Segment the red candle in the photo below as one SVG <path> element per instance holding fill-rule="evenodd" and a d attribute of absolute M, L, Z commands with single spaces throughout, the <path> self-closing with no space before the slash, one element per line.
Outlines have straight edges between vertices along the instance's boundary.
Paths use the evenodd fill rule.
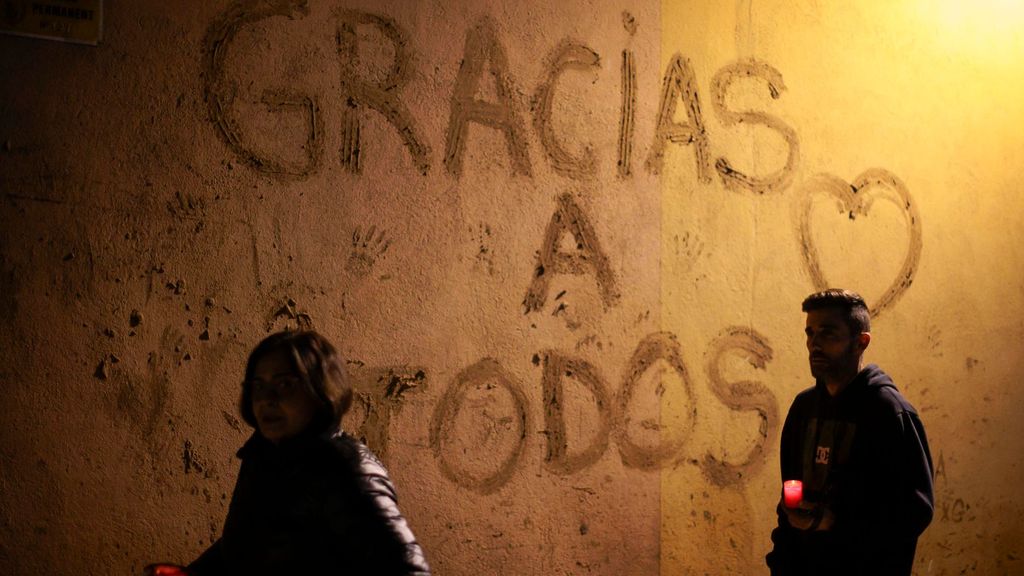
<path fill-rule="evenodd" d="M 145 572 L 146 576 L 187 576 L 187 573 L 181 566 L 169 564 L 154 564 L 146 567 Z"/>
<path fill-rule="evenodd" d="M 784 482 L 783 491 L 784 489 L 784 505 L 789 508 L 797 508 L 802 500 L 802 482 L 799 480 L 789 480 Z"/>

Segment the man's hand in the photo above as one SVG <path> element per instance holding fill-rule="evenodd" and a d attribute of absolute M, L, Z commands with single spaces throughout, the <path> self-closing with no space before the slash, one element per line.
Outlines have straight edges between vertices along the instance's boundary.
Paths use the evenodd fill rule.
<path fill-rule="evenodd" d="M 785 511 L 788 523 L 794 528 L 804 531 L 826 531 L 831 529 L 835 519 L 834 515 L 828 507 L 823 504 L 816 505 L 806 502 L 801 502 L 797 508 L 789 508 L 780 500 L 780 508 Z"/>

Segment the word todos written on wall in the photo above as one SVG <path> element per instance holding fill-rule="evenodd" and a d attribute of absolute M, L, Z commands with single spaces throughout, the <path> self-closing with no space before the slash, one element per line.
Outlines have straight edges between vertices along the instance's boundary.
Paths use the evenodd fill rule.
<path fill-rule="evenodd" d="M 693 400 L 691 379 L 674 334 L 656 331 L 638 343 L 617 392 L 612 393 L 598 369 L 584 359 L 547 349 L 533 358 L 543 369 L 541 385 L 545 409 L 546 467 L 557 474 L 571 474 L 596 463 L 614 438 L 624 465 L 651 470 L 681 460 L 690 429 L 648 445 L 630 436 L 630 404 L 644 376 L 660 363 L 676 374 L 688 402 Z M 486 494 L 497 490 L 509 480 L 522 459 L 531 419 L 522 385 L 495 360 L 487 357 L 462 370 L 443 394 L 431 418 L 430 442 L 444 475 L 457 485 Z M 779 118 L 763 112 L 730 110 L 725 101 L 733 82 L 749 77 L 763 81 L 771 98 L 777 99 L 785 88 L 781 73 L 764 62 L 740 61 L 721 68 L 711 80 L 712 107 L 725 126 L 760 125 L 776 132 L 789 147 L 785 163 L 772 173 L 757 176 L 739 171 L 724 157 L 711 162 L 710 142 L 690 61 L 676 53 L 664 74 L 654 137 L 643 166 L 651 173 L 660 173 L 668 144 L 692 146 L 698 180 L 707 183 L 716 172 L 727 189 L 763 194 L 789 187 L 800 154 L 796 132 Z M 365 113 L 379 113 L 398 134 L 417 170 L 426 176 L 432 168 L 432 152 L 403 99 L 410 72 L 407 33 L 390 17 L 356 10 L 335 10 L 337 48 L 342 60 L 341 167 L 358 175 L 363 167 L 361 122 Z M 307 2 L 294 0 L 236 2 L 211 25 L 204 40 L 205 93 L 210 119 L 224 143 L 239 159 L 261 172 L 285 178 L 305 178 L 323 169 L 324 133 L 319 97 L 290 90 L 265 90 L 261 98 L 271 112 L 302 113 L 307 130 L 303 162 L 294 162 L 259 151 L 244 132 L 234 110 L 237 91 L 225 68 L 229 46 L 243 28 L 273 16 L 299 17 L 308 14 Z M 526 127 L 514 99 L 517 83 L 509 71 L 506 52 L 491 20 L 485 17 L 467 32 L 462 61 L 453 90 L 443 152 L 444 169 L 457 178 L 461 173 L 470 123 L 492 128 L 504 137 L 514 174 L 530 176 L 533 170 L 528 152 Z M 761 469 L 767 460 L 766 441 L 778 435 L 778 401 L 769 389 L 757 381 L 726 382 L 720 366 L 728 355 L 738 355 L 763 370 L 774 354 L 766 339 L 751 328 L 728 327 L 711 343 L 705 368 L 714 396 L 733 411 L 755 411 L 761 420 L 759 433 L 741 463 L 724 462 L 708 452 L 698 461 L 707 478 L 721 486 L 742 482 Z M 809 232 L 812 195 L 826 192 L 853 217 L 867 212 L 872 200 L 865 191 L 886 190 L 903 210 L 910 233 L 907 256 L 896 278 L 871 310 L 876 314 L 892 304 L 912 283 L 921 249 L 920 218 L 904 184 L 886 169 L 867 169 L 850 184 L 832 175 L 818 175 L 804 185 L 799 234 L 804 261 L 817 288 L 828 286 Z M 534 274 L 523 302 L 527 314 L 543 308 L 553 274 L 593 274 L 605 307 L 614 305 L 619 296 L 610 266 L 585 213 L 569 194 L 563 194 L 545 233 Z M 452 428 L 471 388 L 484 384 L 505 389 L 512 401 L 513 418 L 506 419 L 517 440 L 491 471 L 480 473 L 458 466 L 446 449 L 457 432 Z M 583 44 L 566 39 L 550 52 L 542 82 L 533 94 L 532 125 L 554 171 L 570 179 L 594 178 L 598 164 L 590 146 L 577 156 L 566 150 L 552 126 L 551 111 L 556 80 L 567 70 L 599 70 L 600 56 Z M 635 57 L 627 48 L 621 53 L 621 100 L 618 130 L 617 177 L 628 178 L 633 170 L 635 107 L 637 97 Z M 564 379 L 572 378 L 591 392 L 597 411 L 597 430 L 586 446 L 570 451 L 564 412 Z M 392 45 L 393 59 L 383 81 L 361 77 L 357 64 L 363 49 L 356 29 L 370 26 Z M 399 395 L 377 394 L 367 420 L 385 425 Z M 492 102 L 478 99 L 485 71 L 494 77 L 496 91 Z M 564 235 L 571 234 L 579 254 L 560 253 L 557 246 Z M 386 429 L 370 432 L 386 451 Z M 680 102 L 686 110 L 686 123 L 675 120 Z M 627 31 L 635 32 L 635 23 L 626 15 Z M 694 426 L 696 409 L 685 426 Z M 384 45 L 370 47 L 383 53 Z"/>

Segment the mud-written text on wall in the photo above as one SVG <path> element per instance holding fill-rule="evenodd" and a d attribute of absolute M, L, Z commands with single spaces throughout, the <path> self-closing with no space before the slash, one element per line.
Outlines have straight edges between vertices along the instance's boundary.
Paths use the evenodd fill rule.
<path fill-rule="evenodd" d="M 579 275 L 592 272 L 595 277 L 602 301 L 606 308 L 614 304 L 620 297 L 608 259 L 601 247 L 594 228 L 584 212 L 568 193 L 557 198 L 557 207 L 547 226 L 534 270 L 534 275 L 523 302 L 525 313 L 541 310 L 546 301 L 552 277 L 556 274 L 568 274 Z M 559 251 L 560 241 L 566 233 L 571 233 L 575 241 L 576 251 L 569 253 Z"/>
<path fill-rule="evenodd" d="M 732 327 L 709 345 L 707 375 L 714 396 L 731 410 L 738 412 L 755 411 L 762 417 L 754 442 L 743 461 L 735 465 L 705 453 L 702 460 L 688 451 L 691 434 L 698 423 L 697 397 L 676 336 L 668 332 L 655 332 L 639 341 L 616 393 L 611 390 L 599 367 L 580 357 L 549 349 L 534 355 L 532 363 L 543 368 L 540 382 L 545 443 L 544 464 L 547 470 L 558 475 L 572 475 L 597 464 L 614 441 L 622 464 L 639 470 L 655 470 L 683 462 L 694 463 L 717 486 L 735 486 L 743 483 L 768 461 L 767 441 L 778 430 L 778 406 L 773 393 L 760 383 L 750 381 L 726 382 L 718 365 L 727 354 L 741 353 L 755 368 L 764 369 L 773 357 L 769 343 L 753 330 Z M 510 480 L 526 453 L 531 406 L 521 383 L 494 358 L 485 358 L 460 372 L 444 392 L 432 416 L 429 441 L 445 478 L 463 487 L 486 495 L 495 492 Z M 673 426 L 645 419 L 636 422 L 635 415 L 641 383 L 652 378 L 658 383 L 653 392 L 660 402 L 666 396 L 667 386 L 679 386 L 672 395 L 683 403 L 671 409 L 682 413 Z M 584 446 L 574 446 L 568 434 L 566 385 L 570 379 L 578 383 L 591 399 L 596 416 L 587 424 L 592 429 Z M 654 435 L 636 436 L 636 430 L 654 431 Z"/>
<path fill-rule="evenodd" d="M 771 390 L 760 382 L 748 380 L 727 383 L 722 373 L 721 363 L 727 354 L 742 354 L 754 368 L 764 370 L 772 358 L 773 352 L 766 339 L 753 329 L 741 327 L 730 327 L 712 343 L 707 366 L 707 372 L 712 392 L 725 405 L 736 412 L 753 411 L 757 412 L 761 422 L 759 427 L 757 440 L 744 461 L 738 464 L 727 463 L 710 454 L 705 455 L 702 465 L 705 474 L 715 485 L 724 486 L 740 483 L 757 473 L 767 461 L 767 440 L 776 438 L 779 426 L 779 412 L 777 400 Z"/>
<path fill-rule="evenodd" d="M 536 365 L 545 364 L 541 382 L 546 440 L 545 467 L 556 474 L 572 474 L 596 463 L 613 443 L 626 466 L 650 470 L 683 460 L 698 464 L 715 485 L 732 485 L 760 470 L 767 458 L 767 441 L 778 427 L 778 408 L 771 392 L 757 381 L 726 382 L 721 365 L 727 356 L 739 354 L 760 370 L 773 358 L 770 345 L 755 331 L 731 327 L 710 345 L 706 369 L 713 397 L 733 411 L 758 413 L 759 433 L 743 460 L 736 464 L 710 454 L 686 454 L 690 430 L 699 423 L 693 387 L 674 334 L 658 332 L 645 338 L 638 345 L 617 391 L 608 386 L 599 369 L 582 358 L 549 349 L 538 352 Z M 552 117 L 555 88 L 576 78 L 579 72 L 602 75 L 601 56 L 582 41 L 565 39 L 551 49 L 533 97 L 532 124 L 523 123 L 519 87 L 495 22 L 485 15 L 468 29 L 452 91 L 442 164 L 455 179 L 462 175 L 471 123 L 495 131 L 506 146 L 512 177 L 533 175 L 527 128 L 536 131 L 543 155 L 556 174 L 573 179 L 594 178 L 602 165 L 592 142 L 570 151 L 568 138 L 554 129 Z M 658 111 L 645 166 L 651 174 L 662 173 L 673 144 L 685 145 L 696 161 L 696 181 L 707 185 L 716 171 L 726 189 L 767 195 L 790 187 L 801 151 L 796 132 L 777 116 L 756 110 L 736 110 L 728 104 L 739 82 L 755 82 L 775 102 L 786 88 L 781 73 L 767 63 L 744 59 L 721 67 L 711 80 L 711 104 L 725 128 L 748 124 L 781 138 L 786 147 L 785 162 L 768 174 L 752 174 L 722 156 L 711 162 L 711 142 L 691 60 L 676 53 L 664 72 Z M 525 454 L 530 406 L 521 384 L 492 357 L 464 369 L 443 394 L 430 423 L 431 444 L 443 473 L 456 484 L 490 494 L 508 481 Z M 364 115 L 378 112 L 398 134 L 417 171 L 429 174 L 431 151 L 403 97 L 414 74 L 410 38 L 394 19 L 381 15 L 341 9 L 332 11 L 341 70 L 341 91 L 332 102 L 342 104 L 340 167 L 357 174 L 363 169 Z M 301 18 L 310 13 L 305 1 L 245 0 L 233 4 L 211 25 L 204 40 L 203 65 L 210 120 L 231 151 L 261 172 L 302 179 L 322 168 L 323 136 L 317 97 L 289 90 L 265 90 L 261 97 L 271 113 L 303 115 L 308 133 L 304 162 L 291 163 L 262 155 L 241 128 L 232 106 L 238 90 L 224 68 L 227 51 L 240 28 L 269 17 Z M 555 209 L 545 231 L 522 305 L 528 315 L 548 303 L 553 275 L 592 275 L 605 310 L 621 298 L 610 260 L 600 244 L 584 195 L 563 194 L 555 198 Z M 818 176 L 800 188 L 799 241 L 813 284 L 819 289 L 828 285 L 810 233 L 810 200 L 822 191 L 839 200 L 849 217 L 866 216 L 874 196 L 887 191 L 903 209 L 911 234 L 907 257 L 897 278 L 872 309 L 876 315 L 893 304 L 912 282 L 921 250 L 920 217 L 902 181 L 881 168 L 864 172 L 851 186 L 836 177 Z M 686 423 L 663 435 L 660 422 L 631 417 L 642 381 L 655 365 L 682 386 Z M 637 96 L 637 65 L 632 48 L 625 47 L 616 80 L 620 87 L 617 177 L 631 175 Z M 568 379 L 572 379 L 593 397 L 597 418 L 588 446 L 573 446 L 564 419 Z M 346 269 L 358 278 L 366 275 L 389 246 L 384 232 L 371 227 L 365 234 L 357 229 Z M 390 413 L 381 412 L 389 402 L 379 391 L 386 378 L 373 380 L 364 402 L 368 440 L 384 445 Z M 382 54 L 388 63 L 380 79 L 362 69 L 365 60 L 379 61 Z M 447 448 L 461 444 L 471 453 L 486 445 L 488 458 L 465 457 Z M 288 320 L 301 325 L 303 315 L 288 306 L 271 321 Z M 702 239 L 695 230 L 688 257 L 701 253 Z M 478 430 L 464 427 L 469 412 L 481 415 Z M 623 24 L 631 38 L 636 32 L 636 21 L 624 13 Z M 371 28 L 383 42 L 365 41 L 365 29 Z M 495 92 L 484 101 L 484 84 L 493 80 Z M 254 252 L 254 272 L 260 282 L 258 254 Z M 481 244 L 480 254 L 490 254 L 491 246 Z M 681 241 L 691 243 L 689 231 Z"/>
<path fill-rule="evenodd" d="M 720 69 L 714 76 L 712 83 L 712 104 L 725 126 L 734 126 L 739 124 L 754 125 L 762 125 L 779 133 L 787 145 L 788 149 L 785 165 L 775 172 L 766 176 L 760 177 L 744 174 L 732 166 L 728 159 L 721 157 L 716 160 L 715 167 L 726 188 L 734 190 L 746 190 L 759 194 L 763 194 L 787 188 L 791 182 L 799 157 L 799 145 L 795 130 L 775 116 L 763 112 L 750 110 L 739 112 L 729 110 L 726 101 L 729 89 L 734 82 L 747 78 L 759 78 L 766 81 L 771 99 L 777 100 L 785 87 L 781 73 L 767 63 L 751 60 L 733 63 Z"/>
<path fill-rule="evenodd" d="M 648 336 L 640 342 L 631 359 L 618 395 L 616 425 L 616 436 L 623 464 L 642 469 L 655 469 L 675 458 L 680 456 L 696 420 L 696 408 L 691 380 L 683 360 L 680 346 L 675 336 L 667 332 L 658 332 Z M 670 437 L 665 427 L 658 422 L 650 425 L 660 433 L 661 441 L 657 446 L 642 446 L 630 437 L 630 406 L 641 379 L 659 361 L 664 362 L 677 377 L 682 387 L 682 391 L 690 411 L 686 424 L 675 431 L 674 438 Z M 656 390 L 659 398 L 665 394 L 664 385 L 660 384 Z"/>
<path fill-rule="evenodd" d="M 580 156 L 573 156 L 558 139 L 551 117 L 555 83 L 566 70 L 592 70 L 600 68 L 600 58 L 596 52 L 581 43 L 566 39 L 555 48 L 548 60 L 546 77 L 537 90 L 533 100 L 534 124 L 543 148 L 550 160 L 552 168 L 561 175 L 578 179 L 589 176 L 595 176 L 597 172 L 597 161 L 591 145 L 586 145 Z"/>
<path fill-rule="evenodd" d="M 151 450 L 156 450 L 155 444 L 159 435 L 160 421 L 166 417 L 166 411 L 172 393 L 171 374 L 181 357 L 186 336 L 169 326 L 164 328 L 161 334 L 158 348 L 147 355 L 145 374 L 139 374 L 132 371 L 112 371 L 112 377 L 117 387 L 116 403 L 111 414 L 147 441 L 147 447 Z"/>
<path fill-rule="evenodd" d="M 275 16 L 293 18 L 308 14 L 308 4 L 303 0 L 279 0 L 268 2 L 251 0 L 232 4 L 208 29 L 203 41 L 203 89 L 210 119 L 213 123 L 219 136 L 237 157 L 258 170 L 286 177 L 305 178 L 319 169 L 323 154 L 323 127 L 319 102 L 316 97 L 289 90 L 265 90 L 262 100 L 271 112 L 302 114 L 305 119 L 307 130 L 307 140 L 304 150 L 306 161 L 300 164 L 273 157 L 258 150 L 257 145 L 247 139 L 235 113 L 235 100 L 238 90 L 236 83 L 229 78 L 225 66 L 229 48 L 242 28 L 252 23 Z"/>
<path fill-rule="evenodd" d="M 811 223 L 812 203 L 816 194 L 826 193 L 839 202 L 841 217 L 853 220 L 860 216 L 867 217 L 876 195 L 896 204 L 902 213 L 909 235 L 905 258 L 896 276 L 877 302 L 869 303 L 871 316 L 876 317 L 895 303 L 913 282 L 922 250 L 922 226 L 917 207 L 904 183 L 896 176 L 885 169 L 876 168 L 867 170 L 857 177 L 852 184 L 830 174 L 818 174 L 802 185 L 799 197 L 798 231 L 802 255 L 815 288 L 821 291 L 831 286 L 823 271 L 818 249 L 811 236 Z"/>
<path fill-rule="evenodd" d="M 607 448 L 611 426 L 610 409 L 610 397 L 607 386 L 599 372 L 593 365 L 584 360 L 567 356 L 552 350 L 543 353 L 544 372 L 542 378 L 544 420 L 545 424 L 546 448 L 545 462 L 548 469 L 559 474 L 571 474 L 594 464 L 603 454 Z M 564 381 L 568 378 L 572 378 L 584 386 L 593 396 L 598 415 L 595 435 L 589 446 L 570 455 L 565 418 L 565 392 Z"/>
<path fill-rule="evenodd" d="M 662 171 L 667 143 L 686 144 L 694 144 L 698 179 L 705 183 L 710 182 L 711 174 L 709 137 L 704 124 L 694 72 L 689 60 L 677 53 L 672 59 L 665 75 L 657 119 L 655 135 L 646 163 L 648 170 L 656 174 Z M 675 120 L 676 107 L 681 98 L 686 107 L 688 123 L 683 125 Z"/>
<path fill-rule="evenodd" d="M 447 388 L 436 406 L 430 425 L 430 442 L 436 459 L 444 476 L 454 483 L 483 494 L 493 493 L 509 480 L 523 456 L 526 448 L 526 434 L 530 427 L 530 419 L 525 395 L 520 384 L 495 359 L 485 358 L 464 369 Z M 473 393 L 478 413 L 486 423 L 481 438 L 466 436 L 473 433 L 459 426 L 459 416 L 471 393 Z M 477 451 L 484 451 L 471 458 L 483 461 L 472 469 L 456 464 L 454 443 L 467 448 L 475 446 Z M 494 412 L 496 405 L 502 404 L 511 401 L 511 414 L 501 418 Z M 496 456 L 494 450 L 505 451 L 504 455 Z M 499 398 L 503 391 L 507 398 Z M 503 437 L 510 441 L 503 443 Z M 490 465 L 497 460 L 497 466 Z"/>
<path fill-rule="evenodd" d="M 635 128 L 637 90 L 636 81 L 637 73 L 635 53 L 627 48 L 622 51 L 621 74 L 621 95 L 617 169 L 619 178 L 624 178 L 632 175 L 632 150 Z M 636 34 L 637 23 L 634 17 L 628 12 L 623 12 L 623 25 L 631 37 Z"/>
<path fill-rule="evenodd" d="M 368 445 L 385 464 L 390 451 L 389 434 L 392 418 L 402 410 L 409 394 L 422 394 L 427 388 L 427 375 L 425 369 L 405 366 L 366 368 L 360 366 L 351 370 L 354 383 L 354 412 L 361 413 L 361 420 L 356 427 L 346 426 L 353 434 Z"/>
<path fill-rule="evenodd" d="M 499 130 L 505 138 L 514 173 L 528 176 L 532 173 L 524 124 L 514 98 L 517 88 L 509 71 L 509 65 L 506 51 L 498 39 L 494 21 L 486 17 L 467 32 L 463 61 L 459 69 L 451 102 L 450 117 L 447 132 L 444 162 L 449 172 L 455 175 L 461 174 L 470 121 Z M 476 99 L 485 70 L 493 76 L 497 97 L 496 103 Z"/>
<path fill-rule="evenodd" d="M 244 163 L 267 175 L 302 180 L 323 168 L 324 128 L 320 104 L 340 107 L 340 167 L 358 175 L 366 164 L 363 121 L 370 110 L 380 114 L 398 134 L 419 174 L 429 174 L 432 150 L 407 101 L 418 96 L 410 91 L 410 79 L 415 77 L 413 41 L 397 21 L 386 15 L 340 8 L 331 11 L 340 66 L 340 91 L 336 94 L 306 94 L 290 89 L 267 89 L 260 100 L 272 114 L 301 114 L 308 136 L 301 151 L 305 161 L 284 160 L 262 150 L 257 137 L 242 128 L 246 120 L 235 110 L 240 88 L 226 68 L 227 54 L 240 30 L 273 17 L 304 18 L 310 13 L 307 2 L 300 0 L 243 0 L 232 5 L 208 28 L 203 45 L 204 94 L 210 119 L 223 143 Z M 725 102 L 733 83 L 749 78 L 765 81 L 770 98 L 777 101 L 785 87 L 781 73 L 766 63 L 745 60 L 726 65 L 714 75 L 712 105 L 726 128 L 741 124 L 762 126 L 780 135 L 788 149 L 785 165 L 773 173 L 761 176 L 745 173 L 723 156 L 711 164 L 711 141 L 691 60 L 677 52 L 664 72 L 654 133 L 645 163 L 648 173 L 661 174 L 670 144 L 693 145 L 698 181 L 707 185 L 716 169 L 726 188 L 764 193 L 789 186 L 800 154 L 797 133 L 778 117 L 759 110 L 733 111 Z M 521 87 L 494 19 L 485 15 L 466 31 L 464 47 L 449 100 L 448 122 L 443 137 L 443 165 L 452 176 L 461 177 L 472 123 L 493 130 L 504 140 L 512 176 L 533 176 L 528 126 L 522 119 Z M 596 146 L 586 142 L 578 153 L 569 150 L 567 135 L 556 129 L 552 114 L 556 86 L 573 79 L 569 71 L 590 72 L 598 83 L 603 72 L 601 55 L 580 40 L 564 39 L 551 49 L 532 99 L 532 128 L 554 173 L 570 179 L 594 179 L 601 165 Z M 631 177 L 638 100 L 637 63 L 634 50 L 626 44 L 617 73 L 620 92 L 615 174 L 622 179 Z M 363 62 L 385 58 L 389 63 L 382 76 L 368 72 Z M 628 12 L 621 16 L 631 44 L 639 24 Z M 495 85 L 490 101 L 481 97 L 486 82 Z M 685 108 L 686 121 L 675 119 L 680 102 Z M 376 32 L 372 41 L 359 32 L 364 28 Z M 262 148 L 273 148 L 264 140 Z"/>
<path fill-rule="evenodd" d="M 392 18 L 355 10 L 341 10 L 336 12 L 338 27 L 337 37 L 338 51 L 342 63 L 341 86 L 345 105 L 343 109 L 341 163 L 348 170 L 357 174 L 361 172 L 361 108 L 365 105 L 382 114 L 398 132 L 419 172 L 425 175 L 429 170 L 430 149 L 420 136 L 414 119 L 408 109 L 399 97 L 401 89 L 408 83 L 410 68 L 409 44 L 407 35 Z M 391 42 L 395 53 L 392 66 L 387 75 L 378 85 L 365 80 L 359 71 L 359 42 L 356 32 L 359 25 L 372 26 Z"/>

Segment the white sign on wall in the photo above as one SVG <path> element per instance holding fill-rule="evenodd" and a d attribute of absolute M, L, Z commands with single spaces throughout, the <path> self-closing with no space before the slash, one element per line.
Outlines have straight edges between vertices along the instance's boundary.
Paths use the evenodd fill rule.
<path fill-rule="evenodd" d="M 0 32 L 15 35 L 94 45 L 99 43 L 102 33 L 103 11 L 103 0 L 0 0 Z"/>

